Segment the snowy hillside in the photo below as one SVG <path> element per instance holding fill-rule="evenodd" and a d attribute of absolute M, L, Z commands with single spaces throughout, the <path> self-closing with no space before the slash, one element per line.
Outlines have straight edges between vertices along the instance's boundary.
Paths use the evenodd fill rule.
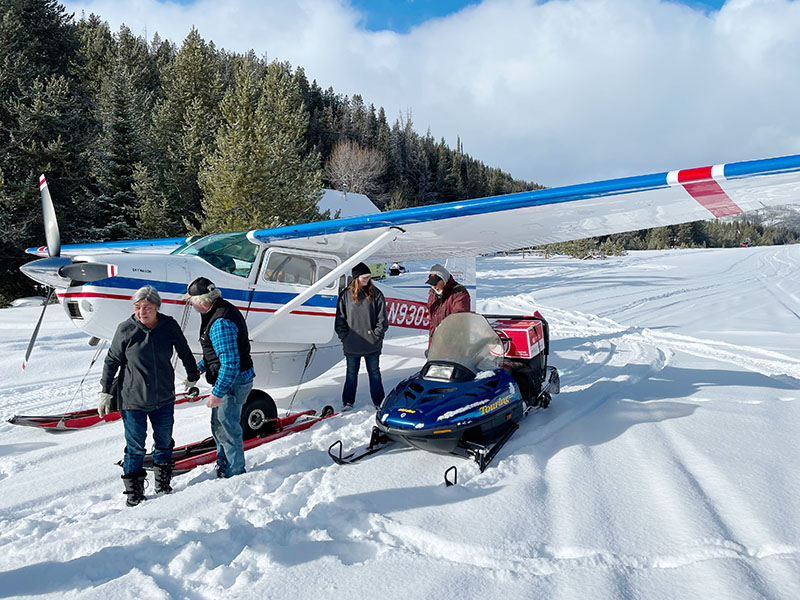
<path fill-rule="evenodd" d="M 124 445 L 120 421 L 60 435 L 7 424 L 10 416 L 93 407 L 100 364 L 89 373 L 83 396 L 75 391 L 95 352 L 59 310 L 49 310 L 27 372 L 19 367 L 38 308 L 0 309 L 0 597 L 81 598 L 461 599 L 799 598 L 800 586 L 800 246 L 784 247 L 643 252 L 601 261 L 499 257 L 478 260 L 479 311 L 525 313 L 538 309 L 551 321 L 552 363 L 561 371 L 562 391 L 548 410 L 531 415 L 483 474 L 469 461 L 398 449 L 347 467 L 333 466 L 325 451 L 338 438 L 350 449 L 366 443 L 372 419 L 363 376 L 356 410 L 247 453 L 248 474 L 216 481 L 209 466 L 175 479 L 175 493 L 126 509 L 117 465 Z M 387 346 L 382 362 L 387 389 L 422 365 L 423 337 Z M 292 409 L 338 405 L 344 373 L 343 363 L 300 389 Z M 178 444 L 208 436 L 208 409 L 201 405 L 177 408 L 175 437 Z M 459 469 L 459 485 L 446 489 L 441 474 L 454 463 Z"/>

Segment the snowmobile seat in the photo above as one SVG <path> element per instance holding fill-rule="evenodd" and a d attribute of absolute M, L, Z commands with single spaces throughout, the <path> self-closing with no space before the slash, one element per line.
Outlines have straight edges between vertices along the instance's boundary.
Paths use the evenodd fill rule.
<path fill-rule="evenodd" d="M 504 361 L 504 368 L 509 371 L 520 389 L 523 399 L 527 401 L 538 396 L 541 390 L 542 378 L 542 369 L 539 368 L 540 362 L 537 357 L 528 360 L 524 359 L 516 359 L 507 357 Z"/>

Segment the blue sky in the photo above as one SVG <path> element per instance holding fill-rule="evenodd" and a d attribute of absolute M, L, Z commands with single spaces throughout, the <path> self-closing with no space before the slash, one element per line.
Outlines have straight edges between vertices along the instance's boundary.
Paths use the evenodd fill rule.
<path fill-rule="evenodd" d="M 479 0 L 350 0 L 350 4 L 363 14 L 363 27 L 369 31 L 378 31 L 387 30 L 405 34 L 412 28 L 425 22 L 432 18 L 443 17 L 457 12 L 466 6 L 480 4 Z M 685 0 L 681 2 L 691 7 L 707 10 L 717 10 L 724 4 L 724 0 Z M 198 0 L 158 0 L 163 3 L 174 2 L 184 5 L 196 4 Z"/>
<path fill-rule="evenodd" d="M 454 147 L 459 139 L 468 154 L 515 177 L 554 186 L 775 156 L 800 152 L 800 0 L 683 0 L 480 0 L 224 0 L 60 0 L 70 12 L 100 15 L 116 33 L 122 24 L 149 40 L 156 33 L 180 46 L 192 27 L 218 48 L 285 61 L 304 68 L 307 78 L 346 97 L 359 93 L 367 104 L 384 108 L 389 122 L 410 117 L 417 133 L 427 132 Z"/>
<path fill-rule="evenodd" d="M 477 3 L 476 1 L 454 0 L 353 0 L 352 5 L 366 15 L 365 28 L 374 31 L 386 29 L 402 33 L 406 32 L 413 27 L 435 17 L 443 17 L 458 11 L 468 5 Z"/>
<path fill-rule="evenodd" d="M 459 11 L 466 6 L 480 4 L 475 0 L 352 0 L 351 4 L 366 15 L 364 26 L 368 30 L 372 31 L 389 30 L 401 33 L 405 33 L 413 27 L 433 18 L 446 16 Z M 711 10 L 715 10 L 723 5 L 724 0 L 687 0 L 682 3 L 693 7 Z"/>

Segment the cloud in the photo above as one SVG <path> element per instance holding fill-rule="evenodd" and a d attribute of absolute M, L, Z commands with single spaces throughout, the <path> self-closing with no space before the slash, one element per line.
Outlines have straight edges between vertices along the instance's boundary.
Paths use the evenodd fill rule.
<path fill-rule="evenodd" d="M 190 5 L 141 0 L 119 3 L 114 0 L 65 1 L 68 11 L 97 13 L 115 29 L 123 22 L 136 33 L 150 37 L 155 31 L 179 45 L 194 24 L 205 39 L 234 52 L 254 49 L 257 54 L 303 66 L 309 78 L 342 94 L 361 93 L 366 102 L 385 107 L 391 121 L 410 110 L 416 130 L 445 138 L 452 147 L 459 135 L 468 154 L 517 177 L 551 186 L 800 152 L 800 7 L 800 2 L 781 0 L 730 0 L 719 11 L 707 12 L 678 3 L 653 0 L 564 0 L 539 3 L 527 0 L 486 0 L 447 17 L 430 20 L 404 34 L 365 31 L 363 15 L 342 0 L 296 0 L 292 2 L 261 2 L 257 0 L 199 1 Z"/>

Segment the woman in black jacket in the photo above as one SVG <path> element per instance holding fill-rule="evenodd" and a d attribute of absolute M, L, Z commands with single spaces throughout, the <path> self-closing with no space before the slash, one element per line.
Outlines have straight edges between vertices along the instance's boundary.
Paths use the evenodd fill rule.
<path fill-rule="evenodd" d="M 197 381 L 199 377 L 195 360 L 179 325 L 173 318 L 158 312 L 161 302 L 158 292 L 150 285 L 139 289 L 133 296 L 134 314 L 118 326 L 105 360 L 98 407 L 99 416 L 103 417 L 110 412 L 113 398 L 112 389 L 117 372 L 116 395 L 124 426 L 126 444 L 123 463 L 123 479 L 128 506 L 134 506 L 144 500 L 144 481 L 147 475 L 142 467 L 144 458 L 148 418 L 153 429 L 154 445 L 155 492 L 171 492 L 172 458 L 175 391 L 174 386 L 174 371 L 171 363 L 173 350 L 177 351 L 187 373 L 187 380 Z"/>
<path fill-rule="evenodd" d="M 388 328 L 386 302 L 382 293 L 372 283 L 369 267 L 361 262 L 353 268 L 351 283 L 339 295 L 335 320 L 335 330 L 342 343 L 347 366 L 342 398 L 343 404 L 342 411 L 350 410 L 353 406 L 356 394 L 358 374 L 361 358 L 364 358 L 369 379 L 371 400 L 377 409 L 384 399 L 384 391 L 379 368 L 379 361 L 383 339 Z"/>

